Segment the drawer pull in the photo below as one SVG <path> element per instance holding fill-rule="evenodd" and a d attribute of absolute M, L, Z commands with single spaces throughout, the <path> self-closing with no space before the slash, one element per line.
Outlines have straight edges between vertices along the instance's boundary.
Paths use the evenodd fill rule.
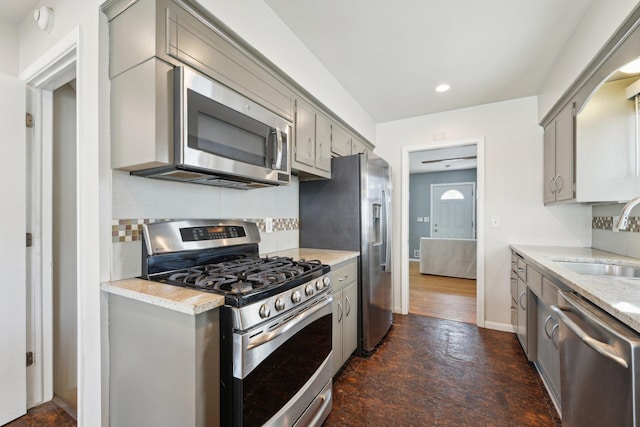
<path fill-rule="evenodd" d="M 338 281 L 341 282 L 347 280 L 349 276 L 347 274 L 346 276 L 339 278 Z"/>

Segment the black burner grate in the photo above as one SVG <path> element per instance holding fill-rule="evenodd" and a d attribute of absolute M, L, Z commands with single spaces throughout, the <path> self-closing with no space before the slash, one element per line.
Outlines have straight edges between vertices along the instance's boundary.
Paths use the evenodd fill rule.
<path fill-rule="evenodd" d="M 323 267 L 319 260 L 300 260 L 296 261 L 288 257 L 240 257 L 233 260 L 193 267 L 187 269 L 176 271 L 159 278 L 163 282 L 181 285 L 207 290 L 214 290 L 226 295 L 230 294 L 240 296 L 251 294 L 276 287 Z"/>

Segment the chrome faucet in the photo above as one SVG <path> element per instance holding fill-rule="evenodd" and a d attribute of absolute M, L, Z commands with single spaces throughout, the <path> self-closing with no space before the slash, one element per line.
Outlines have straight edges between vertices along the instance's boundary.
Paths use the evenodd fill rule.
<path fill-rule="evenodd" d="M 627 229 L 629 224 L 629 216 L 631 211 L 636 205 L 640 204 L 640 196 L 639 196 L 626 203 L 622 210 L 618 220 L 613 227 L 613 231 L 616 232 Z"/>

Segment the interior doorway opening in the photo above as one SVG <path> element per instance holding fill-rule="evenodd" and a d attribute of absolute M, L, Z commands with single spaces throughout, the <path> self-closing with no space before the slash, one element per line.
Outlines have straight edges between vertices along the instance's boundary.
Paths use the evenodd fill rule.
<path fill-rule="evenodd" d="M 404 221 L 402 241 L 407 242 L 402 251 L 403 267 L 402 278 L 403 312 L 465 322 L 484 326 L 483 231 L 481 225 L 484 214 L 484 142 L 481 137 L 473 140 L 451 141 L 420 147 L 404 148 L 403 171 L 402 208 Z"/>
<path fill-rule="evenodd" d="M 52 186 L 52 249 L 53 261 L 52 265 L 53 325 L 53 401 L 73 417 L 77 419 L 77 277 L 76 273 L 77 245 L 77 213 L 76 120 L 76 97 L 75 79 L 53 91 Z"/>
<path fill-rule="evenodd" d="M 82 88 L 82 80 L 77 81 L 78 47 L 79 32 L 75 30 L 61 40 L 21 73 L 20 78 L 27 84 L 26 103 L 27 110 L 33 117 L 33 126 L 27 132 L 28 143 L 26 200 L 27 210 L 26 225 L 33 237 L 27 262 L 28 281 L 27 314 L 27 350 L 33 354 L 33 362 L 27 369 L 26 387 L 27 391 L 27 409 L 39 406 L 62 408 L 71 416 L 61 417 L 68 421 L 82 411 L 77 409 L 82 391 L 82 383 L 79 379 L 78 358 L 80 343 L 78 329 L 78 313 L 82 312 L 78 295 L 78 260 L 82 255 L 78 249 L 78 213 L 79 209 L 78 188 L 79 155 L 77 130 L 79 126 L 76 88 Z"/>

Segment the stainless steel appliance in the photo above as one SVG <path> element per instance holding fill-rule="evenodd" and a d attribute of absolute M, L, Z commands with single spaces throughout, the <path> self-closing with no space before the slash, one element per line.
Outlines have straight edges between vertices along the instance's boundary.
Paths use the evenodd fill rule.
<path fill-rule="evenodd" d="M 313 260 L 295 260 L 283 257 L 258 257 L 259 234 L 255 223 L 229 220 L 192 220 L 147 224 L 143 226 L 143 278 L 169 284 L 217 293 L 225 296 L 225 304 L 221 309 L 221 426 L 320 426 L 332 408 L 332 324 L 330 267 Z"/>
<path fill-rule="evenodd" d="M 307 247 L 359 251 L 359 292 L 358 353 L 363 354 L 371 353 L 390 328 L 393 320 L 392 307 L 391 228 L 391 202 L 390 167 L 386 161 L 372 154 L 360 154 L 332 159 L 332 180 L 300 182 L 300 247 Z"/>
<path fill-rule="evenodd" d="M 638 364 L 640 360 L 640 338 L 637 333 L 626 327 L 603 311 L 574 294 L 559 290 L 559 305 L 551 307 L 559 322 L 559 331 L 562 415 L 563 426 L 637 426 L 640 422 L 640 390 Z"/>
<path fill-rule="evenodd" d="M 245 189 L 256 188 L 290 183 L 291 169 L 290 160 L 292 124 L 283 118 L 225 86 L 184 66 L 180 66 L 173 69 L 174 113 L 173 162 L 168 165 L 130 172 L 136 175 L 171 180 Z"/>

